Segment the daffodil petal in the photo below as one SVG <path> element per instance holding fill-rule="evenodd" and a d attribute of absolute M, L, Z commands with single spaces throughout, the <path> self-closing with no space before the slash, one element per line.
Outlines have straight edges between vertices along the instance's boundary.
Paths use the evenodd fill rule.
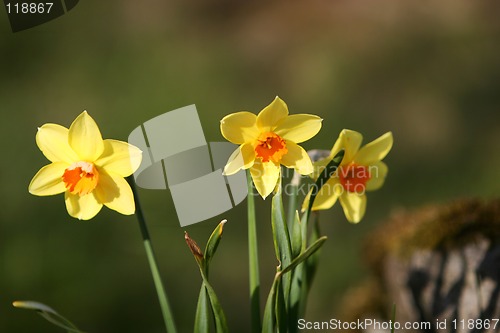
<path fill-rule="evenodd" d="M 345 215 L 348 221 L 352 223 L 356 223 L 360 222 L 363 217 L 365 213 L 366 207 L 366 194 L 360 194 L 353 192 L 349 192 L 345 191 L 339 198 L 342 207 Z"/>
<path fill-rule="evenodd" d="M 391 132 L 388 132 L 371 142 L 367 144 L 359 150 L 354 159 L 357 164 L 364 165 L 368 165 L 373 164 L 381 160 L 388 154 L 392 147 L 393 143 L 393 137 Z"/>
<path fill-rule="evenodd" d="M 304 149 L 295 143 L 290 141 L 286 141 L 286 147 L 288 151 L 281 159 L 281 163 L 285 166 L 289 168 L 293 168 L 299 173 L 303 175 L 311 174 L 314 170 L 310 157 Z"/>
<path fill-rule="evenodd" d="M 330 209 L 336 202 L 340 194 L 342 193 L 343 189 L 337 178 L 330 178 L 321 188 L 315 199 L 312 210 L 323 210 Z"/>
<path fill-rule="evenodd" d="M 318 116 L 306 114 L 297 114 L 295 115 L 291 115 L 281 120 L 276 127 L 274 131 L 279 136 L 288 141 L 292 141 L 296 143 L 300 143 L 308 140 L 316 135 L 320 131 L 322 123 L 322 119 Z"/>
<path fill-rule="evenodd" d="M 223 118 L 220 123 L 220 129 L 222 134 L 224 138 L 231 142 L 235 144 L 242 144 L 246 142 L 250 142 L 255 140 L 259 135 L 259 131 L 256 124 L 257 119 L 256 115 L 250 112 L 243 111 L 227 115 Z"/>
<path fill-rule="evenodd" d="M 98 159 L 104 150 L 104 145 L 100 131 L 96 123 L 90 115 L 84 110 L 73 122 L 70 127 L 68 137 L 70 146 L 77 153 L 81 160 L 84 160 L 92 162 Z"/>
<path fill-rule="evenodd" d="M 54 162 L 62 162 L 71 163 L 78 160 L 78 156 L 69 145 L 68 138 L 69 130 L 61 125 L 53 124 L 45 124 L 39 128 L 36 135 L 36 142 L 38 147 L 49 161 Z"/>
<path fill-rule="evenodd" d="M 135 203 L 132 190 L 131 190 L 130 186 L 124 178 L 117 174 L 104 171 L 100 173 L 99 183 L 95 191 L 96 196 L 99 201 L 109 208 L 125 215 L 132 215 L 135 211 Z"/>
<path fill-rule="evenodd" d="M 136 171 L 139 167 L 142 160 L 142 151 L 138 148 L 125 142 L 111 139 L 103 140 L 104 146 L 104 150 L 102 154 L 95 163 L 98 166 L 123 177 L 127 177 Z"/>
<path fill-rule="evenodd" d="M 228 176 L 236 173 L 242 169 L 247 169 L 251 167 L 254 163 L 255 159 L 255 151 L 252 145 L 247 143 L 240 146 L 233 152 L 229 158 L 224 170 L 223 174 Z"/>
<path fill-rule="evenodd" d="M 250 169 L 250 172 L 255 186 L 258 192 L 264 200 L 269 194 L 271 194 L 276 186 L 278 179 L 280 176 L 280 166 L 271 162 L 263 162 L 258 159 L 256 159 L 253 165 Z"/>
<path fill-rule="evenodd" d="M 346 129 L 344 129 L 340 134 L 331 151 L 330 157 L 332 158 L 342 149 L 344 149 L 344 156 L 341 164 L 344 165 L 352 162 L 354 157 L 358 151 L 363 139 L 362 135 L 358 132 Z"/>
<path fill-rule="evenodd" d="M 370 165 L 368 170 L 369 170 L 371 178 L 369 180 L 366 184 L 366 189 L 367 191 L 371 191 L 376 190 L 383 186 L 386 176 L 388 172 L 388 168 L 386 164 L 384 162 L 380 161 L 372 165 Z"/>
<path fill-rule="evenodd" d="M 283 100 L 277 97 L 257 115 L 257 126 L 261 132 L 269 132 L 273 131 L 279 122 L 288 116 L 288 108 L 286 104 Z"/>
<path fill-rule="evenodd" d="M 94 192 L 81 196 L 77 194 L 73 194 L 67 191 L 65 194 L 65 201 L 67 210 L 70 216 L 77 218 L 81 220 L 88 220 L 94 217 L 101 209 L 103 205 L 96 198 Z"/>
<path fill-rule="evenodd" d="M 62 181 L 62 177 L 66 168 L 70 165 L 64 162 L 55 162 L 41 168 L 36 174 L 31 181 L 28 188 L 30 193 L 34 195 L 42 196 L 46 196 L 58 194 L 64 192 L 66 189 L 64 182 Z"/>

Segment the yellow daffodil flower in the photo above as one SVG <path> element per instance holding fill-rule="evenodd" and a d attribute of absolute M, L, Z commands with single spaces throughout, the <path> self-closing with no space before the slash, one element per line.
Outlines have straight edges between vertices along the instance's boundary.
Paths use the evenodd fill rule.
<path fill-rule="evenodd" d="M 365 212 L 367 199 L 365 192 L 379 189 L 383 184 L 388 171 L 388 166 L 382 161 L 392 148 L 393 142 L 392 132 L 388 132 L 371 142 L 360 148 L 362 141 L 362 135 L 357 132 L 349 130 L 343 130 L 331 151 L 329 158 L 319 162 L 317 173 L 342 149 L 345 150 L 344 158 L 336 172 L 321 189 L 315 199 L 312 210 L 322 210 L 331 208 L 335 203 L 339 199 L 347 220 L 353 223 L 358 223 L 363 217 Z"/>
<path fill-rule="evenodd" d="M 256 188 L 260 195 L 265 199 L 274 189 L 280 176 L 280 165 L 290 168 L 294 168 L 298 173 L 305 175 L 311 174 L 314 170 L 310 159 L 305 150 L 297 144 L 310 139 L 320 131 L 322 119 L 314 115 L 305 114 L 289 115 L 287 105 L 277 96 L 273 102 L 266 107 L 257 115 L 250 112 L 239 112 L 228 115 L 221 120 L 221 134 L 230 142 L 240 145 L 230 157 L 224 171 L 224 175 L 231 175 L 242 169 L 249 169 Z"/>
<path fill-rule="evenodd" d="M 45 124 L 39 128 L 36 137 L 36 142 L 40 150 L 51 163 L 41 168 L 31 181 L 29 185 L 29 192 L 34 195 L 43 196 L 53 195 L 65 192 L 65 201 L 67 210 L 70 216 L 83 220 L 91 219 L 100 211 L 103 205 L 125 215 L 132 215 L 135 211 L 135 204 L 131 188 L 124 178 L 136 171 L 142 161 L 142 150 L 125 142 L 109 139 L 103 140 L 99 128 L 93 119 L 84 111 L 74 120 L 69 129 L 56 124 Z"/>

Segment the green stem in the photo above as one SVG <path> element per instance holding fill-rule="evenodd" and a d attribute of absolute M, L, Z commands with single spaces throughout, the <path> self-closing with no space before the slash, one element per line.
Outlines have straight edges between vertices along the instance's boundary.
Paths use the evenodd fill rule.
<path fill-rule="evenodd" d="M 160 305 L 167 333 L 175 333 L 177 332 L 164 286 L 160 274 L 152 246 L 151 240 L 143 211 L 141 207 L 134 179 L 131 176 L 127 178 L 132 190 L 136 207 L 136 214 L 141 232 L 146 253 L 154 282 Z"/>
<path fill-rule="evenodd" d="M 256 225 L 255 206 L 253 184 L 250 173 L 247 170 L 248 196 L 247 202 L 248 206 L 248 235 L 249 257 L 249 271 L 250 291 L 251 313 L 251 332 L 256 333 L 261 332 L 260 307 L 260 289 L 259 266 L 257 242 L 257 234 Z"/>

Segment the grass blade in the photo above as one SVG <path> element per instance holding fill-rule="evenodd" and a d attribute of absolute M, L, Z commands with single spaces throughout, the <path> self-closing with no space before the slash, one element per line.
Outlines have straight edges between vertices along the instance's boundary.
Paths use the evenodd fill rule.
<path fill-rule="evenodd" d="M 80 330 L 69 320 L 58 313 L 50 307 L 42 303 L 34 301 L 16 301 L 12 303 L 14 307 L 24 309 L 30 310 L 38 312 L 41 316 L 51 323 L 72 333 L 85 333 Z"/>

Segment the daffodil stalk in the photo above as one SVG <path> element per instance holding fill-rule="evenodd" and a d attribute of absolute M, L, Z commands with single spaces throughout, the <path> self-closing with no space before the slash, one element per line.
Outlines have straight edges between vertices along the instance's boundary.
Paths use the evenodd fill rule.
<path fill-rule="evenodd" d="M 249 172 L 247 172 L 248 194 L 247 201 L 248 223 L 248 236 L 249 258 L 249 278 L 250 296 L 251 318 L 251 332 L 258 333 L 261 331 L 260 309 L 260 279 L 259 270 L 258 247 L 255 210 L 254 190 L 251 176 Z"/>
<path fill-rule="evenodd" d="M 166 292 L 162 281 L 152 246 L 151 239 L 147 226 L 144 214 L 142 209 L 133 177 L 129 176 L 127 179 L 132 189 L 133 194 L 136 207 L 136 214 L 140 229 L 148 261 L 151 271 L 161 309 L 166 331 L 169 333 L 175 333 L 177 332 L 173 316 L 170 307 Z"/>
<path fill-rule="evenodd" d="M 244 111 L 228 115 L 221 120 L 221 133 L 228 141 L 240 145 L 230 157 L 223 173 L 230 176 L 242 169 L 249 169 L 248 181 L 249 193 L 248 210 L 249 226 L 250 296 L 252 315 L 252 332 L 258 332 L 260 327 L 260 310 L 258 304 L 259 279 L 258 274 L 257 242 L 252 181 L 260 196 L 264 199 L 275 190 L 272 202 L 272 227 L 276 256 L 279 263 L 277 272 L 290 265 L 292 258 L 292 250 L 290 238 L 283 207 L 281 191 L 281 166 L 294 169 L 298 174 L 307 175 L 313 173 L 313 165 L 305 150 L 297 144 L 306 141 L 318 133 L 321 127 L 322 119 L 314 115 L 303 114 L 289 115 L 288 108 L 284 101 L 277 97 L 257 115 Z M 280 311 L 288 312 L 286 306 L 291 288 L 291 273 L 283 276 L 278 275 L 269 296 L 265 312 L 263 330 L 266 331 L 275 325 L 277 317 L 273 304 L 279 307 Z M 286 322 L 281 320 L 280 325 Z"/>

